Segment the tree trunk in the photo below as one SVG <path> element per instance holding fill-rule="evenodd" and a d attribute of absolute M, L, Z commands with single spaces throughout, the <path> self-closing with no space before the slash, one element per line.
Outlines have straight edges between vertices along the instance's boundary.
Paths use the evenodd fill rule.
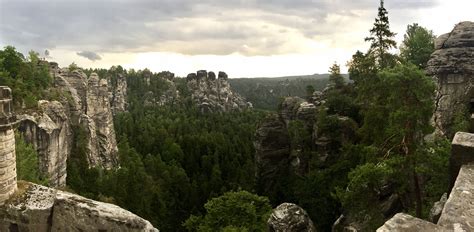
<path fill-rule="evenodd" d="M 416 216 L 419 218 L 423 217 L 422 216 L 422 200 L 421 191 L 420 187 L 418 174 L 416 172 L 414 168 L 415 168 L 413 165 L 413 180 L 415 193 L 416 207 Z"/>

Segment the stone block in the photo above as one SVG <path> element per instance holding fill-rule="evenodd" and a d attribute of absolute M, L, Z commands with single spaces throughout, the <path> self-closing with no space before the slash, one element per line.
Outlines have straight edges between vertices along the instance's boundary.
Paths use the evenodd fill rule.
<path fill-rule="evenodd" d="M 459 132 L 455 134 L 452 143 L 452 148 L 450 160 L 450 170 L 451 182 L 450 186 L 453 186 L 457 176 L 460 168 L 462 165 L 474 162 L 474 134 L 470 133 L 463 132 Z"/>
<path fill-rule="evenodd" d="M 412 216 L 407 214 L 402 213 L 398 213 L 384 224 L 383 226 L 377 229 L 377 232 L 420 232 L 424 231 L 428 232 L 438 232 L 447 231 L 442 227 L 432 223 Z"/>

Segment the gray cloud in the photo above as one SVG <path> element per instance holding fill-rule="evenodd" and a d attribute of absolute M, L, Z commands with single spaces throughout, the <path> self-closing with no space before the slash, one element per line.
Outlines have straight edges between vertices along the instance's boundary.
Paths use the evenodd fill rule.
<path fill-rule="evenodd" d="M 75 53 L 79 56 L 85 57 L 86 58 L 92 61 L 101 60 L 102 58 L 101 56 L 94 52 L 90 51 L 84 51 L 80 52 Z"/>
<path fill-rule="evenodd" d="M 376 10 L 379 1 L 369 0 L 350 1 L 342 0 L 216 0 L 106 0 L 102 1 L 84 0 L 0 0 L 0 44 L 11 44 L 20 48 L 39 50 L 59 48 L 73 50 L 83 49 L 87 51 L 108 52 L 125 52 L 168 51 L 186 54 L 227 54 L 238 52 L 247 55 L 265 55 L 286 53 L 291 47 L 291 41 L 284 36 L 299 35 L 303 38 L 312 39 L 316 36 L 330 36 L 343 28 L 335 26 L 331 27 L 323 26 L 331 15 L 340 15 L 349 16 L 356 19 L 360 16 L 353 12 L 360 10 Z M 388 9 L 418 9 L 436 6 L 439 0 L 414 1 L 408 0 L 386 0 Z"/>

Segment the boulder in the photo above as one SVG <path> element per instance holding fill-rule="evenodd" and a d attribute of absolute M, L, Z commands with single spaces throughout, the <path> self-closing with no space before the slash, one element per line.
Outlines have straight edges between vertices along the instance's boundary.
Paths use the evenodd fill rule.
<path fill-rule="evenodd" d="M 444 193 L 440 199 L 439 201 L 435 202 L 433 206 L 430 210 L 429 216 L 429 220 L 434 223 L 437 223 L 441 214 L 445 204 L 446 204 L 447 198 L 447 193 Z"/>
<path fill-rule="evenodd" d="M 268 226 L 268 230 L 271 232 L 297 232 L 301 231 L 308 232 L 315 232 L 316 230 L 312 221 L 309 217 L 306 211 L 297 205 L 292 203 L 281 203 L 278 207 L 274 209 L 267 222 Z"/>
<path fill-rule="evenodd" d="M 11 198 L 8 203 L 0 208 L 0 231 L 15 231 L 24 232 L 33 231 L 37 232 L 64 231 L 130 231 L 159 232 L 148 221 L 134 214 L 115 205 L 96 201 L 85 198 L 78 195 L 26 182 L 18 182 L 19 190 L 15 197 Z"/>
<path fill-rule="evenodd" d="M 398 213 L 384 224 L 383 226 L 377 229 L 377 232 L 420 232 L 424 231 L 428 232 L 442 232 L 447 231 L 442 227 L 437 225 L 430 222 L 419 219 L 404 213 Z"/>

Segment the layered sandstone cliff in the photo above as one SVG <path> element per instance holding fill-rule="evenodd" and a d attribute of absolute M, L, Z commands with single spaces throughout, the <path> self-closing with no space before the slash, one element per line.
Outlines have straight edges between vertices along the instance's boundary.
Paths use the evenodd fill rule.
<path fill-rule="evenodd" d="M 22 134 L 27 143 L 32 144 L 38 153 L 39 167 L 40 171 L 49 181 L 49 185 L 54 187 L 66 185 L 66 175 L 67 160 L 72 144 L 72 133 L 69 119 L 63 106 L 60 102 L 54 101 L 51 102 L 42 100 L 38 102 L 38 111 L 31 114 L 21 115 L 18 117 L 20 122 L 18 129 Z"/>
<path fill-rule="evenodd" d="M 61 69 L 55 63 L 51 63 L 51 74 L 54 78 L 55 86 L 51 91 L 59 91 L 61 98 L 57 101 L 39 101 L 37 110 L 19 115 L 19 130 L 22 134 L 24 139 L 37 150 L 39 157 L 41 174 L 47 177 L 51 186 L 66 186 L 66 173 L 67 159 L 70 155 L 75 136 L 79 127 L 83 128 L 86 134 L 87 161 L 90 167 L 100 167 L 108 169 L 118 166 L 118 150 L 115 136 L 108 84 L 106 79 L 100 79 L 97 74 L 93 73 L 88 78 L 84 72 L 79 69 L 71 71 L 66 68 Z M 121 110 L 121 105 L 117 103 L 116 111 Z"/>
<path fill-rule="evenodd" d="M 221 112 L 245 109 L 251 107 L 251 104 L 247 102 L 238 94 L 233 92 L 230 87 L 227 74 L 223 72 L 219 72 L 217 78 L 214 72 L 208 72 L 205 70 L 201 70 L 196 73 L 189 74 L 186 79 L 188 88 L 191 93 L 192 100 L 196 103 L 201 112 Z"/>
<path fill-rule="evenodd" d="M 427 73 L 433 76 L 437 82 L 436 110 L 434 114 L 434 122 L 438 133 L 446 136 L 452 138 L 455 132 L 452 128 L 454 123 L 454 117 L 457 115 L 463 115 L 467 109 L 472 114 L 474 110 L 474 22 L 461 22 L 455 26 L 453 30 L 449 33 L 441 36 L 436 40 L 435 45 L 436 50 L 432 55 L 427 67 Z"/>

